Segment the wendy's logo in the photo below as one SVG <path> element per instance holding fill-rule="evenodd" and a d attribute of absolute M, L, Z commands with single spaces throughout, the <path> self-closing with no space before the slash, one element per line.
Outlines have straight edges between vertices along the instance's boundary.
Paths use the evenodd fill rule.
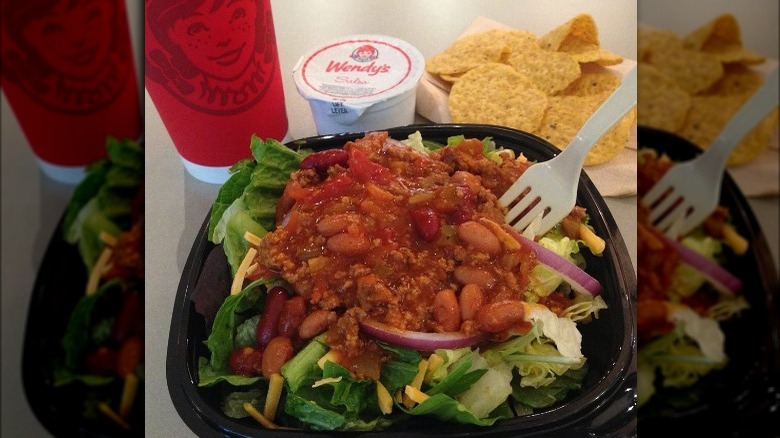
<path fill-rule="evenodd" d="M 126 13 L 122 2 L 99 0 L 29 0 L 2 3 L 2 51 L 4 79 L 20 87 L 27 95 L 53 111 L 74 114 L 86 114 L 98 111 L 111 103 L 119 96 L 129 79 L 135 77 Z"/>
<path fill-rule="evenodd" d="M 244 111 L 258 103 L 266 93 L 278 68 L 278 58 L 270 6 L 267 0 L 146 0 L 146 78 L 158 83 L 183 103 L 198 111 L 219 115 L 236 114 Z"/>
<path fill-rule="evenodd" d="M 379 55 L 378 51 L 373 45 L 367 44 L 359 47 L 352 52 L 351 58 L 358 62 L 369 62 L 375 60 Z"/>

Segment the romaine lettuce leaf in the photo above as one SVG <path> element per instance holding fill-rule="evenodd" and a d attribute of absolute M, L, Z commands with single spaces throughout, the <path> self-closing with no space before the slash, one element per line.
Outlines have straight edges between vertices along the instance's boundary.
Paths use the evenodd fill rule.
<path fill-rule="evenodd" d="M 235 337 L 238 328 L 244 321 L 253 316 L 262 313 L 263 303 L 261 298 L 265 296 L 265 288 L 261 287 L 265 284 L 266 280 L 258 280 L 249 284 L 241 291 L 234 295 L 229 295 L 222 304 L 215 317 L 211 331 L 205 343 L 211 353 L 210 366 L 214 373 L 221 374 L 229 374 L 229 355 L 235 348 Z"/>
<path fill-rule="evenodd" d="M 131 210 L 133 201 L 143 184 L 144 179 L 144 150 L 135 142 L 128 140 L 118 140 L 110 136 L 105 144 L 108 158 L 98 161 L 87 167 L 85 178 L 76 186 L 63 218 L 62 230 L 65 241 L 77 245 L 81 256 L 89 272 L 105 246 L 100 237 L 102 231 L 117 237 L 121 230 L 129 229 L 131 225 Z"/>

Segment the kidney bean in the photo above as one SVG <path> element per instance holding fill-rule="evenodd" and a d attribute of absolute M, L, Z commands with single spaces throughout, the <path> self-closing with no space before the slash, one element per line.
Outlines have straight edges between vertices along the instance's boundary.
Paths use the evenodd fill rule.
<path fill-rule="evenodd" d="M 484 300 L 484 296 L 480 287 L 475 284 L 467 284 L 462 289 L 459 297 L 459 301 L 461 312 L 461 318 L 465 321 L 474 319 L 479 309 L 483 304 Z"/>
<path fill-rule="evenodd" d="M 446 332 L 453 332 L 459 330 L 461 319 L 461 313 L 457 298 L 451 289 L 445 289 L 438 292 L 434 298 L 434 318 L 442 327 Z"/>
<path fill-rule="evenodd" d="M 282 312 L 284 305 L 288 298 L 287 291 L 283 288 L 278 286 L 270 289 L 267 294 L 265 302 L 265 306 L 261 317 L 256 328 L 256 338 L 259 346 L 263 347 L 267 345 L 270 340 L 278 335 L 278 328 L 279 318 Z"/>
<path fill-rule="evenodd" d="M 413 208 L 409 211 L 412 225 L 420 238 L 428 242 L 432 242 L 438 238 L 440 231 L 440 221 L 436 212 L 428 206 L 421 205 Z"/>
<path fill-rule="evenodd" d="M 479 309 L 476 315 L 475 321 L 480 330 L 492 333 L 498 333 L 507 330 L 516 325 L 524 321 L 524 308 L 520 301 L 506 300 L 486 304 Z"/>
<path fill-rule="evenodd" d="M 493 286 L 496 280 L 493 274 L 481 268 L 472 266 L 457 266 L 454 270 L 454 274 L 455 278 L 459 283 L 464 285 L 469 284 L 475 284 L 484 289 L 488 289 Z"/>
<path fill-rule="evenodd" d="M 241 347 L 232 351 L 229 357 L 229 366 L 232 374 L 247 376 L 256 376 L 262 374 L 262 364 L 263 352 L 262 350 L 249 347 Z"/>
<path fill-rule="evenodd" d="M 297 337 L 298 329 L 306 314 L 306 301 L 302 296 L 298 295 L 291 298 L 285 302 L 278 322 L 278 334 L 292 338 Z"/>
<path fill-rule="evenodd" d="M 116 370 L 118 375 L 122 377 L 134 372 L 136 367 L 142 360 L 144 352 L 144 346 L 143 341 L 140 337 L 135 336 L 127 338 L 120 348 L 117 358 Z"/>
<path fill-rule="evenodd" d="M 328 326 L 331 321 L 335 319 L 336 313 L 325 309 L 317 309 L 307 315 L 300 324 L 298 328 L 298 334 L 301 339 L 310 339 L 323 332 Z"/>
<path fill-rule="evenodd" d="M 479 223 L 474 221 L 466 221 L 457 226 L 457 231 L 458 237 L 463 241 L 476 249 L 477 251 L 493 255 L 498 254 L 501 250 L 501 244 L 498 238 L 492 233 L 490 229 Z"/>
<path fill-rule="evenodd" d="M 359 255 L 365 253 L 370 247 L 370 242 L 366 236 L 361 233 L 356 233 L 356 234 L 344 232 L 339 234 L 334 235 L 328 238 L 326 245 L 328 249 L 336 253 L 349 256 Z"/>
<path fill-rule="evenodd" d="M 141 333 L 135 333 L 138 328 L 137 320 L 142 320 L 144 311 L 143 306 L 143 302 L 138 292 L 134 291 L 130 291 L 125 294 L 122 305 L 112 330 L 112 340 L 117 344 L 121 344 L 128 336 Z"/>
<path fill-rule="evenodd" d="M 262 364 L 262 373 L 265 378 L 270 378 L 272 374 L 280 372 L 281 366 L 293 357 L 294 350 L 290 338 L 283 336 L 277 336 L 270 340 L 263 351 Z"/>
<path fill-rule="evenodd" d="M 331 149 L 313 153 L 307 156 L 301 161 L 300 166 L 301 169 L 313 169 L 320 173 L 326 172 L 331 166 L 340 165 L 346 168 L 349 158 L 349 153 L 342 149 Z"/>

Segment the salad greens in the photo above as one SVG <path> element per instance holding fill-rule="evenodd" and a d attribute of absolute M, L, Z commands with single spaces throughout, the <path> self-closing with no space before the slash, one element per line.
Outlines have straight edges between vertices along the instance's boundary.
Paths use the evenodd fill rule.
<path fill-rule="evenodd" d="M 586 360 L 580 350 L 581 337 L 575 322 L 598 314 L 606 305 L 602 299 L 577 301 L 564 317 L 560 317 L 536 301 L 557 289 L 568 287 L 557 274 L 540 266 L 535 272 L 526 309 L 530 329 L 526 334 L 483 348 L 442 349 L 425 355 L 413 350 L 382 343 L 381 348 L 392 353 L 392 360 L 382 365 L 379 381 L 355 378 L 346 368 L 328 359 L 329 349 L 321 335 L 312 340 L 281 368 L 285 390 L 280 405 L 285 415 L 276 419 L 280 425 L 317 430 L 363 431 L 383 429 L 418 416 L 432 417 L 447 422 L 488 426 L 497 421 L 550 406 L 578 389 L 587 371 Z M 231 168 L 232 175 L 220 190 L 211 212 L 208 237 L 211 242 L 222 245 L 234 275 L 249 246 L 243 235 L 248 231 L 260 237 L 274 228 L 276 204 L 293 172 L 311 151 L 290 149 L 273 139 L 263 140 L 253 135 L 251 141 L 252 159 L 243 160 Z M 230 374 L 229 355 L 236 347 L 255 346 L 254 332 L 264 305 L 265 292 L 273 285 L 263 279 L 247 284 L 240 292 L 225 299 L 216 316 L 206 343 L 211 357 L 200 357 L 198 385 L 202 387 L 220 386 L 228 394 L 222 403 L 226 415 L 236 418 L 249 417 L 242 407 L 247 402 L 262 412 L 268 381 L 261 377 L 248 377 Z M 581 266 L 584 260 L 579 252 L 581 242 L 565 237 L 559 226 L 541 238 L 541 244 Z M 432 150 L 459 144 L 465 136 L 450 137 L 446 145 L 424 140 L 417 131 L 403 142 L 417 151 L 428 155 Z M 420 403 L 411 402 L 404 389 L 423 378 L 418 387 L 425 397 Z M 383 413 L 379 403 L 380 385 L 392 398 L 392 413 Z M 493 157 L 501 151 L 489 137 L 483 140 L 485 157 Z"/>

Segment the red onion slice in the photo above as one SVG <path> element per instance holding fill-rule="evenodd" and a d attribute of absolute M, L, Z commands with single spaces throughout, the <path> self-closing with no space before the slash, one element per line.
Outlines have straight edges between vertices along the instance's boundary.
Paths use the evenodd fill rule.
<path fill-rule="evenodd" d="M 680 255 L 682 262 L 701 273 L 712 286 L 720 292 L 730 295 L 735 295 L 742 289 L 742 283 L 740 279 L 734 276 L 715 262 L 682 244 L 677 241 L 664 236 L 664 239 L 677 250 Z"/>
<path fill-rule="evenodd" d="M 595 297 L 602 293 L 602 287 L 598 281 L 573 263 L 552 251 L 544 247 L 533 240 L 525 237 L 509 226 L 504 226 L 503 229 L 512 237 L 522 244 L 528 244 L 535 250 L 538 262 L 562 276 L 563 278 L 576 292 L 589 294 Z"/>
<path fill-rule="evenodd" d="M 426 352 L 433 351 L 437 349 L 451 349 L 474 346 L 487 338 L 487 334 L 481 332 L 471 335 L 466 335 L 459 332 L 437 333 L 429 333 L 403 330 L 373 320 L 365 319 L 360 324 L 361 330 L 368 335 L 378 340 L 394 345 L 398 346 Z"/>

